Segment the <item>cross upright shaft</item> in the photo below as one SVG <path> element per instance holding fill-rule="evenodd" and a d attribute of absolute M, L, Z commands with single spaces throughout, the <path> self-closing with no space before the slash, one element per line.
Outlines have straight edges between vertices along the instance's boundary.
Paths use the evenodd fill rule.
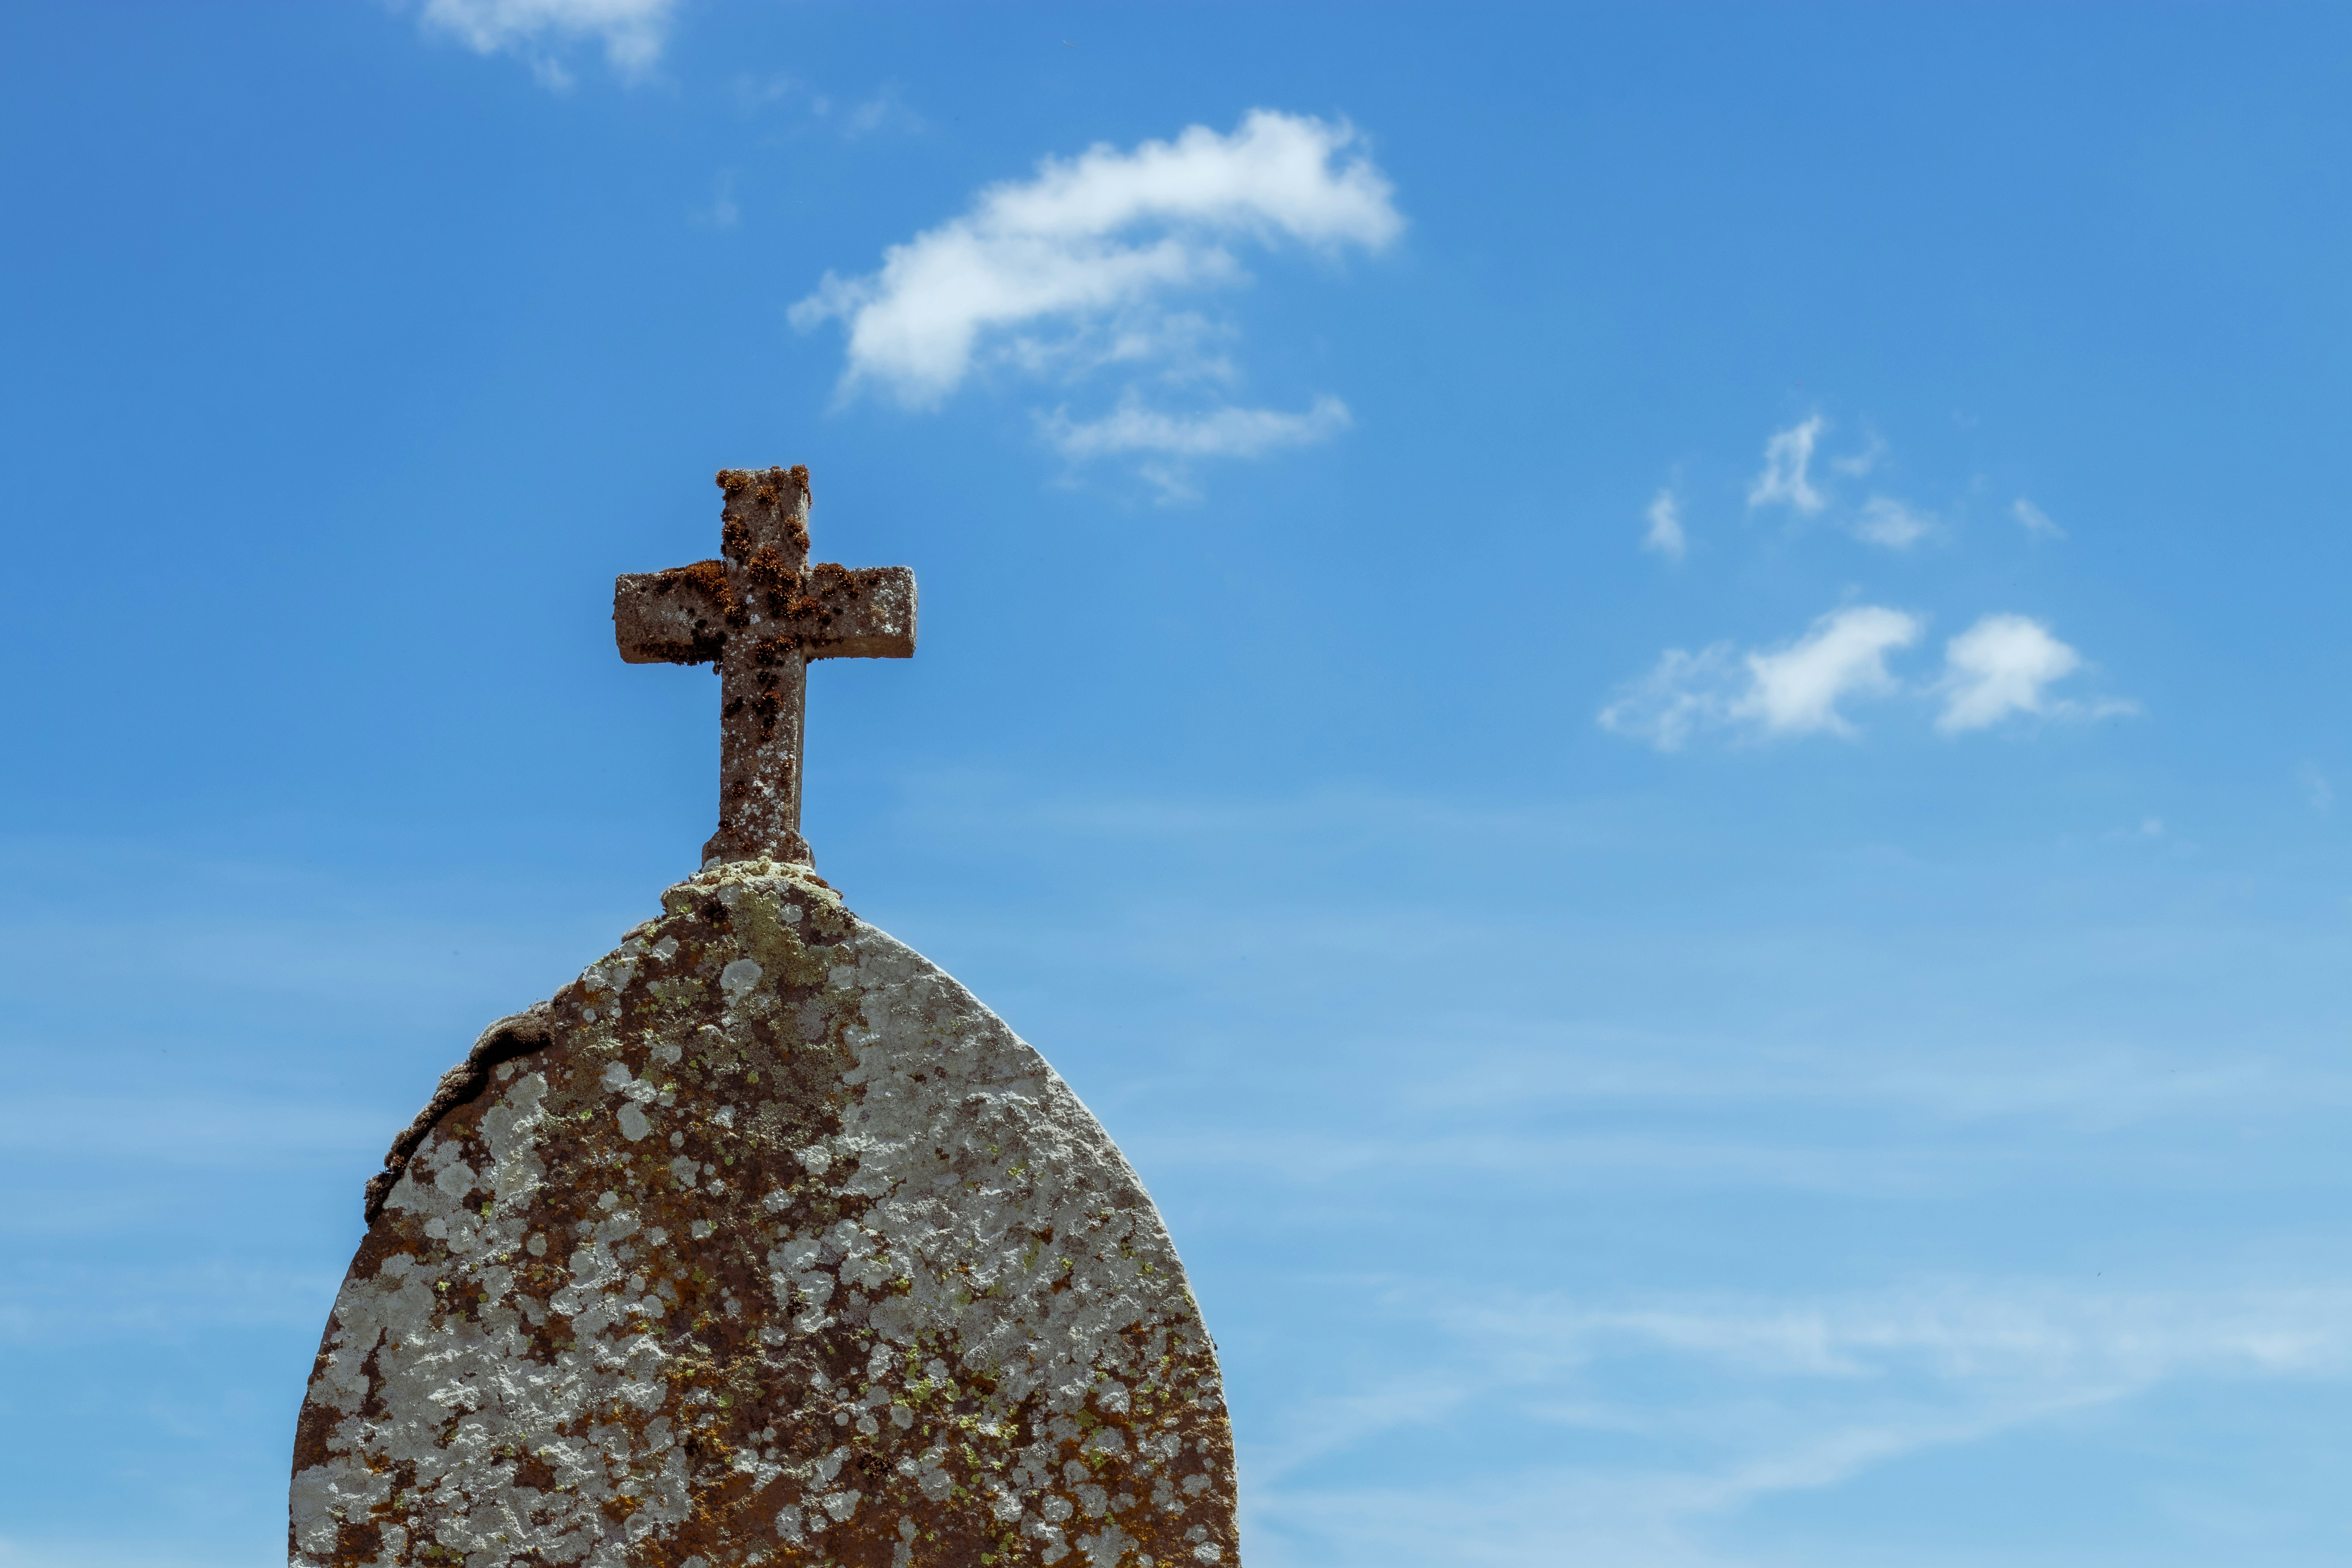
<path fill-rule="evenodd" d="M 660 572 L 621 575 L 615 584 L 614 619 L 618 649 L 626 662 L 716 663 L 721 678 L 721 776 L 719 830 L 705 845 L 703 862 L 760 858 L 814 863 L 801 827 L 806 665 L 812 660 L 842 657 L 908 658 L 915 649 L 916 590 L 912 571 L 905 566 L 853 570 L 831 563 L 808 564 L 810 490 L 805 467 L 722 470 L 722 557 Z"/>

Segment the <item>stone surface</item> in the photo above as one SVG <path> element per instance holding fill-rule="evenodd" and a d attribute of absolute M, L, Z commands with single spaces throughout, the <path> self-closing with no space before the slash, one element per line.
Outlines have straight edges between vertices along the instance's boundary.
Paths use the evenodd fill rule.
<path fill-rule="evenodd" d="M 664 894 L 664 910 L 548 1003 L 494 1026 L 443 1086 L 369 1193 L 374 1215 L 325 1331 L 299 1426 L 290 1501 L 290 1562 L 305 1568 L 426 1563 L 911 1568 L 920 1564 L 1205 1565 L 1236 1561 L 1234 1458 L 1213 1349 L 1154 1205 L 1103 1130 L 1044 1060 L 950 976 L 861 920 L 803 866 L 745 859 L 712 867 Z"/>
<path fill-rule="evenodd" d="M 913 573 L 906 568 L 847 569 L 834 563 L 808 564 L 810 492 L 807 468 L 720 469 L 722 558 L 616 579 L 614 617 L 616 645 L 626 662 L 716 663 L 722 678 L 719 826 L 704 850 L 704 861 L 764 857 L 809 863 L 811 855 L 800 833 L 806 666 L 829 658 L 909 658 L 914 652 L 917 601 Z"/>

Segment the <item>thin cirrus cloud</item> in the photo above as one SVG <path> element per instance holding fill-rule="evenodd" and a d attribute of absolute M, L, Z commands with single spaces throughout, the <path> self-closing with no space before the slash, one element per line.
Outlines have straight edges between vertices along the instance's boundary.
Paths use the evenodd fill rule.
<path fill-rule="evenodd" d="M 1289 1536 L 1323 1543 L 1331 1561 L 1455 1562 L 1465 1538 L 1486 1545 L 1478 1562 L 1592 1561 L 1621 1568 L 1726 1568 L 1734 1559 L 1697 1545 L 1729 1514 L 1772 1499 L 1839 1485 L 1928 1452 L 2047 1441 L 2050 1430 L 2096 1408 L 2169 1389 L 2279 1386 L 2317 1393 L 2352 1373 L 2351 1288 L 2331 1279 L 2231 1291 L 2105 1291 L 2050 1279 L 1961 1278 L 1830 1296 L 1715 1295 L 1614 1300 L 1468 1292 L 1436 1279 L 1396 1280 L 1388 1300 L 1437 1347 L 1431 1369 L 1369 1395 L 1339 1394 L 1297 1404 L 1260 1447 L 1258 1511 Z M 1448 1475 L 1405 1486 L 1356 1483 L 1347 1461 L 1474 1410 L 1490 1426 L 1535 1438 L 1526 1463 L 1488 1476 L 1474 1491 Z M 1613 1438 L 1606 1448 L 1561 1444 L 1562 1432 Z"/>
<path fill-rule="evenodd" d="M 1696 652 L 1670 647 L 1646 674 L 1626 684 L 1597 715 L 1602 728 L 1669 752 L 1680 750 L 1704 731 L 1730 731 L 1759 738 L 1858 734 L 1847 708 L 1862 700 L 1909 695 L 1937 699 L 1942 705 L 1935 727 L 1947 735 L 1988 729 L 2021 714 L 2054 720 L 2095 718 L 2137 710 L 2128 701 L 2059 698 L 2051 688 L 2086 668 L 2083 657 L 2038 621 L 2014 614 L 1988 614 L 1947 644 L 1941 676 L 1923 685 L 1908 686 L 1887 667 L 1890 657 L 1917 643 L 1926 626 L 1922 617 L 1884 606 L 1858 605 L 1821 616 L 1802 635 L 1780 646 L 1741 653 L 1727 641 Z"/>
<path fill-rule="evenodd" d="M 881 395 L 911 410 L 933 410 L 982 370 L 1076 385 L 1104 376 L 1118 384 L 1108 413 L 1073 416 L 1066 405 L 1035 414 L 1043 437 L 1067 458 L 1150 456 L 1168 476 L 1200 457 L 1247 457 L 1329 437 L 1349 423 L 1345 404 L 1326 395 L 1300 412 L 1240 407 L 1198 390 L 1229 384 L 1238 374 L 1220 347 L 1234 331 L 1174 301 L 1248 282 L 1239 252 L 1294 246 L 1326 254 L 1385 248 L 1403 229 L 1390 184 L 1346 123 L 1257 109 L 1228 135 L 1200 126 L 1124 151 L 1101 143 L 1073 159 L 1044 159 L 1033 177 L 984 188 L 965 213 L 886 250 L 878 270 L 849 279 L 829 272 L 789 317 L 803 331 L 837 320 L 847 334 L 840 395 Z M 1186 387 L 1195 393 L 1172 410 L 1163 401 Z"/>
<path fill-rule="evenodd" d="M 572 40 L 601 40 L 609 64 L 625 77 L 638 77 L 648 71 L 660 57 L 677 0 L 425 0 L 419 20 L 427 31 L 453 37 L 479 54 L 510 53 L 527 60 L 542 84 L 560 89 L 572 84 L 570 75 L 550 48 Z"/>

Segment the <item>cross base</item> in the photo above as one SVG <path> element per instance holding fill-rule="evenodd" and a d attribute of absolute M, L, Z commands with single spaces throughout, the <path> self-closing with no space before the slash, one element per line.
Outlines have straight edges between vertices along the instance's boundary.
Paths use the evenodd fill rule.
<path fill-rule="evenodd" d="M 724 862 L 767 859 L 814 868 L 813 849 L 803 836 L 795 830 L 785 830 L 757 843 L 750 842 L 749 836 L 732 830 L 730 825 L 724 824 L 703 846 L 701 865 L 706 870 Z"/>

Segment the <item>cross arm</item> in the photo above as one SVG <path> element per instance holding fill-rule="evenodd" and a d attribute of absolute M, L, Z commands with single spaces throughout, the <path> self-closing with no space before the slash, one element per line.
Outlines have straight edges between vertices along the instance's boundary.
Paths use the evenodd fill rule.
<path fill-rule="evenodd" d="M 806 639 L 807 657 L 813 659 L 837 658 L 910 658 L 915 648 L 917 597 L 914 573 L 905 566 L 850 570 L 830 563 L 810 568 L 803 598 L 794 604 L 795 618 L 812 628 Z"/>
<path fill-rule="evenodd" d="M 625 662 L 708 663 L 719 658 L 730 625 L 741 613 L 730 585 L 723 562 L 713 560 L 656 573 L 623 574 L 616 579 L 614 617 L 618 649 Z"/>

